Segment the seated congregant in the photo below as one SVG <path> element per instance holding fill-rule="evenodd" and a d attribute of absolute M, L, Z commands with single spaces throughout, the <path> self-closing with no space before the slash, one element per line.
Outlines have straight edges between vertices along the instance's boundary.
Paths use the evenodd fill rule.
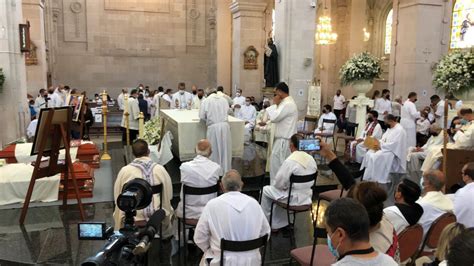
<path fill-rule="evenodd" d="M 199 141 L 196 147 L 196 152 L 197 156 L 191 161 L 183 163 L 180 167 L 181 175 L 181 184 L 193 187 L 209 187 L 217 184 L 222 171 L 221 167 L 216 163 L 210 160 L 209 157 L 212 152 L 212 148 L 210 142 L 205 139 Z M 186 199 L 186 219 L 199 219 L 199 218 L 204 207 L 210 199 L 217 197 L 215 195 L 202 195 L 198 196 L 194 195 L 188 195 Z M 179 218 L 183 218 L 183 194 L 181 191 L 181 199 L 176 210 L 176 213 Z"/>
<path fill-rule="evenodd" d="M 194 241 L 199 248 L 204 252 L 200 265 L 208 265 L 215 266 L 220 265 L 220 242 L 222 238 L 234 241 L 245 241 L 255 239 L 270 233 L 270 228 L 268 222 L 263 213 L 261 208 L 256 200 L 240 192 L 243 186 L 240 174 L 235 170 L 229 170 L 222 179 L 222 186 L 224 194 L 209 201 L 203 210 L 201 216 L 195 230 Z M 234 252 L 224 251 L 224 258 L 225 262 L 223 265 L 261 265 L 261 257 L 259 249 L 243 252 Z"/>
<path fill-rule="evenodd" d="M 416 134 L 417 146 L 421 146 L 425 145 L 429 137 L 429 131 L 431 124 L 431 123 L 428 118 L 428 113 L 424 112 L 420 112 L 421 117 L 416 121 Z"/>
<path fill-rule="evenodd" d="M 437 170 L 431 170 L 424 173 L 423 176 L 423 189 L 424 193 L 417 203 L 421 205 L 423 209 L 423 214 L 418 223 L 423 227 L 424 235 L 425 236 L 434 221 L 439 217 L 444 214 L 448 212 L 452 213 L 454 208 L 452 200 L 446 195 L 442 191 L 445 184 L 445 176 L 441 171 Z"/>
<path fill-rule="evenodd" d="M 368 113 L 367 122 L 364 129 L 355 141 L 350 142 L 349 147 L 350 154 L 352 162 L 356 161 L 357 163 L 361 163 L 368 149 L 364 144 L 364 140 L 369 136 L 379 140 L 381 139 L 383 134 L 382 129 L 377 119 L 378 115 L 377 111 L 373 110 Z"/>
<path fill-rule="evenodd" d="M 474 119 L 474 115 L 472 109 L 468 108 L 462 108 L 459 112 L 460 116 L 463 118 L 464 124 L 462 128 L 458 131 L 454 137 L 455 141 L 454 143 L 448 143 L 447 146 L 448 149 L 466 150 L 474 150 L 474 125 L 473 121 Z M 421 168 L 422 171 L 425 172 L 431 169 L 436 169 L 438 160 L 442 158 L 442 145 L 441 145 L 431 150 L 428 154 Z"/>
<path fill-rule="evenodd" d="M 436 124 L 432 124 L 430 127 L 430 134 L 431 136 L 425 144 L 421 147 L 408 147 L 407 164 L 407 173 L 410 179 L 418 184 L 420 180 L 422 174 L 421 167 L 425 158 L 430 151 L 433 148 L 443 144 L 443 138 L 442 129 Z"/>
<path fill-rule="evenodd" d="M 334 128 L 336 124 L 334 123 L 323 123 L 324 119 L 329 120 L 337 120 L 337 119 L 336 115 L 332 112 L 332 107 L 329 105 L 324 105 L 323 109 L 322 110 L 322 114 L 319 119 L 318 122 L 318 126 L 315 132 L 316 135 L 321 134 L 332 134 L 334 130 Z"/>
<path fill-rule="evenodd" d="M 462 169 L 462 179 L 465 184 L 465 186 L 457 191 L 454 198 L 454 213 L 456 216 L 458 223 L 462 223 L 467 227 L 474 227 L 474 162 L 470 162 L 465 165 Z"/>
<path fill-rule="evenodd" d="M 276 174 L 273 185 L 268 185 L 263 188 L 261 206 L 267 218 L 270 219 L 271 205 L 272 201 L 287 202 L 290 185 L 290 177 L 293 175 L 308 175 L 316 173 L 317 167 L 315 160 L 312 156 L 302 151 L 298 151 L 299 143 L 304 137 L 298 134 L 294 134 L 290 140 L 290 146 L 291 154 L 283 163 Z M 290 205 L 300 205 L 311 204 L 312 194 L 312 186 L 313 182 L 293 184 Z M 287 211 L 275 204 L 274 205 L 272 223 L 272 229 L 277 230 L 288 226 Z"/>
<path fill-rule="evenodd" d="M 331 265 L 376 265 L 393 266 L 398 265 L 391 257 L 375 249 L 370 240 L 369 234 L 370 220 L 367 211 L 362 204 L 353 199 L 345 198 L 335 200 L 331 203 L 325 212 L 325 224 L 328 235 L 327 237 L 328 247 L 331 253 L 336 257 L 337 261 Z"/>
<path fill-rule="evenodd" d="M 373 248 L 377 251 L 388 255 L 398 261 L 399 251 L 398 249 L 397 234 L 394 227 L 384 214 L 383 210 L 384 206 L 383 202 L 387 199 L 387 194 L 376 182 L 366 182 L 364 181 L 352 187 L 349 191 L 347 197 L 351 198 L 361 203 L 366 209 L 369 216 L 370 226 L 369 230 L 370 242 Z"/>
<path fill-rule="evenodd" d="M 249 143 L 251 138 L 253 127 L 254 129 L 256 118 L 256 114 L 257 112 L 255 108 L 251 103 L 250 97 L 246 97 L 246 99 L 245 104 L 241 106 L 240 110 L 237 114 L 236 112 L 236 117 L 244 121 L 245 125 L 245 129 L 244 136 L 245 143 Z"/>
<path fill-rule="evenodd" d="M 407 227 L 418 223 L 419 220 L 423 213 L 423 208 L 418 204 L 416 202 L 419 198 L 421 194 L 421 190 L 418 184 L 408 179 L 403 179 L 398 185 L 395 191 L 395 205 L 388 207 L 384 209 L 384 214 L 394 227 L 398 235 Z"/>
<path fill-rule="evenodd" d="M 270 103 L 268 99 L 264 99 L 262 107 L 262 109 L 257 115 L 256 120 L 256 124 L 254 130 L 254 141 L 257 142 L 261 142 L 268 143 L 270 139 L 271 123 L 269 119 L 268 113 L 266 109 L 270 106 Z"/>

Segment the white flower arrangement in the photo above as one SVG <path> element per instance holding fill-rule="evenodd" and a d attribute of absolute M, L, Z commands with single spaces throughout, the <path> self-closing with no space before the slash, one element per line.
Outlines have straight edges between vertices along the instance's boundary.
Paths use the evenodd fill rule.
<path fill-rule="evenodd" d="M 144 123 L 144 130 L 143 139 L 150 145 L 156 145 L 160 141 L 161 135 L 161 119 L 158 117 L 156 117 Z"/>
<path fill-rule="evenodd" d="M 379 77 L 382 71 L 380 61 L 380 59 L 374 56 L 367 52 L 362 52 L 361 54 L 355 55 L 351 58 L 341 67 L 340 72 L 340 78 L 342 86 L 350 85 L 355 82 L 365 80 L 369 81 L 372 83 L 374 79 Z"/>
<path fill-rule="evenodd" d="M 443 57 L 435 67 L 433 72 L 433 85 L 439 90 L 446 92 L 452 92 L 457 94 L 461 94 L 470 90 L 474 87 L 474 54 L 470 51 L 455 50 Z"/>

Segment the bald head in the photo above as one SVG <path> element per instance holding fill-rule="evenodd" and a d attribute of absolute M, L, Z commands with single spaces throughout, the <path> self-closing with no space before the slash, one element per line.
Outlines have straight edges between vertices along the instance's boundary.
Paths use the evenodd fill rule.
<path fill-rule="evenodd" d="M 226 173 L 222 179 L 222 184 L 224 192 L 239 191 L 241 191 L 243 184 L 241 177 L 241 176 L 237 170 L 231 169 Z"/>
<path fill-rule="evenodd" d="M 196 154 L 199 155 L 206 157 L 209 157 L 211 154 L 212 153 L 211 146 L 210 142 L 206 139 L 203 139 L 199 141 L 196 146 Z"/>
<path fill-rule="evenodd" d="M 441 191 L 445 184 L 445 177 L 444 173 L 438 170 L 429 170 L 423 174 L 423 185 L 424 189 L 426 192 L 435 191 Z"/>
<path fill-rule="evenodd" d="M 430 127 L 430 131 L 433 135 L 433 132 L 435 136 L 436 135 L 440 134 L 442 130 L 440 126 L 439 125 L 435 123 L 436 124 L 432 124 Z"/>

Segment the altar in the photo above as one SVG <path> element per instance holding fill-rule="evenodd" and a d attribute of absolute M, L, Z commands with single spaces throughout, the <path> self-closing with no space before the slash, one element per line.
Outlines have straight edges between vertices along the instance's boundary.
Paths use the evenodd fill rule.
<path fill-rule="evenodd" d="M 168 110 L 161 110 L 160 113 L 165 122 L 165 127 L 162 135 L 168 131 L 172 133 L 173 137 L 172 142 L 172 152 L 182 161 L 188 161 L 192 159 L 196 156 L 195 147 L 198 141 L 206 138 L 207 127 L 204 122 L 199 120 L 199 110 L 195 109 L 191 110 L 186 110 L 170 109 Z M 242 157 L 244 148 L 244 121 L 229 115 L 228 120 L 231 128 L 232 150 L 232 157 Z"/>

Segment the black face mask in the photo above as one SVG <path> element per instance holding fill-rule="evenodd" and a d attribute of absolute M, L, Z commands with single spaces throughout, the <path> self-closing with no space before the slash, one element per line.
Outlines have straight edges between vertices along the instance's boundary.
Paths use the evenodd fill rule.
<path fill-rule="evenodd" d="M 323 109 L 324 110 L 322 111 L 325 115 L 327 112 L 327 110 Z"/>
<path fill-rule="evenodd" d="M 435 137 L 439 135 L 439 133 L 436 133 L 432 132 L 431 135 L 435 136 Z"/>
<path fill-rule="evenodd" d="M 195 95 L 197 94 L 197 91 L 192 91 L 192 94 Z"/>
<path fill-rule="evenodd" d="M 368 121 L 371 122 L 375 121 L 374 120 L 373 117 L 368 117 Z"/>
<path fill-rule="evenodd" d="M 385 124 L 387 128 L 392 128 L 390 124 L 386 122 L 383 123 Z"/>
<path fill-rule="evenodd" d="M 386 95 L 385 99 L 386 98 L 388 100 L 390 100 L 390 95 Z"/>
<path fill-rule="evenodd" d="M 413 102 L 417 102 L 417 98 L 416 100 L 415 98 Z"/>
<path fill-rule="evenodd" d="M 203 95 L 198 95 L 198 98 L 201 99 L 203 98 Z"/>

